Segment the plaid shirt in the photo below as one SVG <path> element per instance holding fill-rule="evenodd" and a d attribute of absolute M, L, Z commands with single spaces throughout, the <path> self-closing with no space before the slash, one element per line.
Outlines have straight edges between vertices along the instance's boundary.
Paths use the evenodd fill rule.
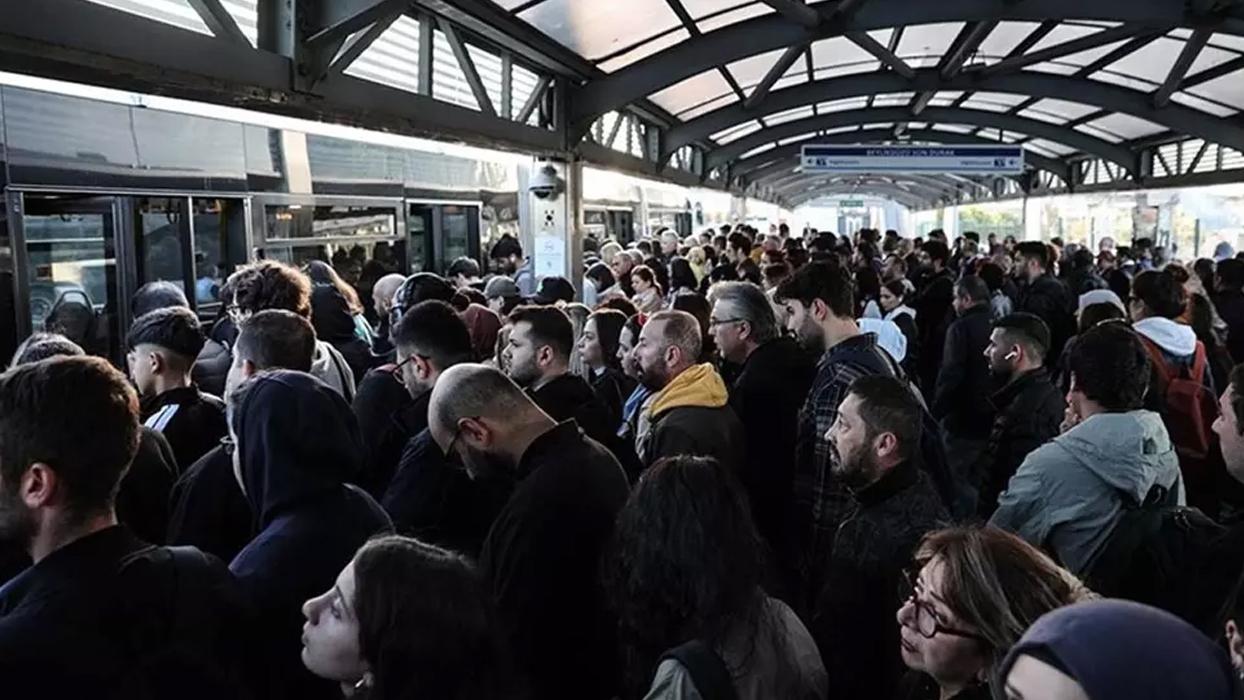
<path fill-rule="evenodd" d="M 815 562 L 823 559 L 839 525 L 853 508 L 853 500 L 843 484 L 831 474 L 839 456 L 825 435 L 837 418 L 839 406 L 846 396 L 850 385 L 857 378 L 871 374 L 869 369 L 844 359 L 849 354 L 878 348 L 875 334 L 867 333 L 843 341 L 826 352 L 818 364 L 818 372 L 807 398 L 799 413 L 799 423 L 793 491 L 795 527 L 794 534 L 805 571 Z"/>

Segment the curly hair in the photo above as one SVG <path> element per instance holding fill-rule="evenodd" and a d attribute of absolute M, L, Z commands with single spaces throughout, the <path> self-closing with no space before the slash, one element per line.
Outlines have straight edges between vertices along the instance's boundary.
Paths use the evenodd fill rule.
<path fill-rule="evenodd" d="M 226 303 L 233 301 L 241 311 L 253 313 L 271 308 L 288 310 L 310 319 L 311 307 L 311 282 L 308 276 L 292 266 L 272 260 L 263 260 L 240 268 L 227 279 L 226 286 L 232 295 L 232 299 L 226 299 Z"/>

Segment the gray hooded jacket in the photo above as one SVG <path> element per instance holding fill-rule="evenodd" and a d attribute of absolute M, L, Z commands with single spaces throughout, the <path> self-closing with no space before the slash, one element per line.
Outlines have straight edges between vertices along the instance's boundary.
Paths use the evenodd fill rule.
<path fill-rule="evenodd" d="M 1184 505 L 1185 497 L 1177 456 L 1161 417 L 1152 411 L 1140 410 L 1123 413 L 1104 413 L 1093 416 L 1029 454 L 999 498 L 999 506 L 990 523 L 1015 533 L 1036 546 L 1052 550 L 1062 564 L 1078 576 L 1086 573 L 1119 520 L 1124 505 L 1120 491 L 1141 503 L 1153 485 L 1160 484 L 1175 494 L 1179 505 Z"/>

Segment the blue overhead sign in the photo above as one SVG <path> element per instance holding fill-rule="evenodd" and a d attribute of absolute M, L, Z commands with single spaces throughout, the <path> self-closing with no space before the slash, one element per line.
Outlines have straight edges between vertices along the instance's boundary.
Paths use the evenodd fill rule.
<path fill-rule="evenodd" d="M 1024 168 L 1024 152 L 1021 145 L 993 145 L 916 146 L 912 145 L 877 146 L 865 145 L 806 145 L 802 147 L 801 161 L 803 171 L 811 173 L 946 173 L 969 174 L 1020 174 Z"/>

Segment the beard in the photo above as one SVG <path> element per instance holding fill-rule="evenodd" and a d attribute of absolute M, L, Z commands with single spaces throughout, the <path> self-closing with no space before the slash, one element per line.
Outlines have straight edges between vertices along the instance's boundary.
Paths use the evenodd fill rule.
<path fill-rule="evenodd" d="M 463 467 L 472 481 L 491 481 L 503 478 L 510 472 L 510 465 L 503 459 L 489 452 L 476 449 L 464 444 L 461 449 L 461 461 Z"/>
<path fill-rule="evenodd" d="M 669 382 L 669 378 L 660 367 L 646 368 L 638 364 L 638 378 L 641 384 L 654 392 L 662 390 Z"/>
<path fill-rule="evenodd" d="M 863 447 L 857 448 L 845 454 L 839 452 L 839 457 L 833 473 L 840 478 L 844 484 L 854 491 L 858 491 L 868 486 L 877 480 L 880 470 L 872 453 Z"/>
<path fill-rule="evenodd" d="M 818 357 L 826 351 L 826 343 L 822 329 L 812 318 L 805 316 L 796 332 L 797 340 L 803 348 Z"/>
<path fill-rule="evenodd" d="M 0 485 L 0 540 L 18 544 L 25 550 L 37 532 L 38 527 L 33 513 L 18 496 L 12 494 L 4 487 Z"/>
<path fill-rule="evenodd" d="M 512 380 L 521 387 L 527 388 L 540 379 L 541 375 L 539 369 L 535 366 L 534 362 L 527 362 L 522 364 L 512 363 L 507 369 L 507 373 Z"/>

